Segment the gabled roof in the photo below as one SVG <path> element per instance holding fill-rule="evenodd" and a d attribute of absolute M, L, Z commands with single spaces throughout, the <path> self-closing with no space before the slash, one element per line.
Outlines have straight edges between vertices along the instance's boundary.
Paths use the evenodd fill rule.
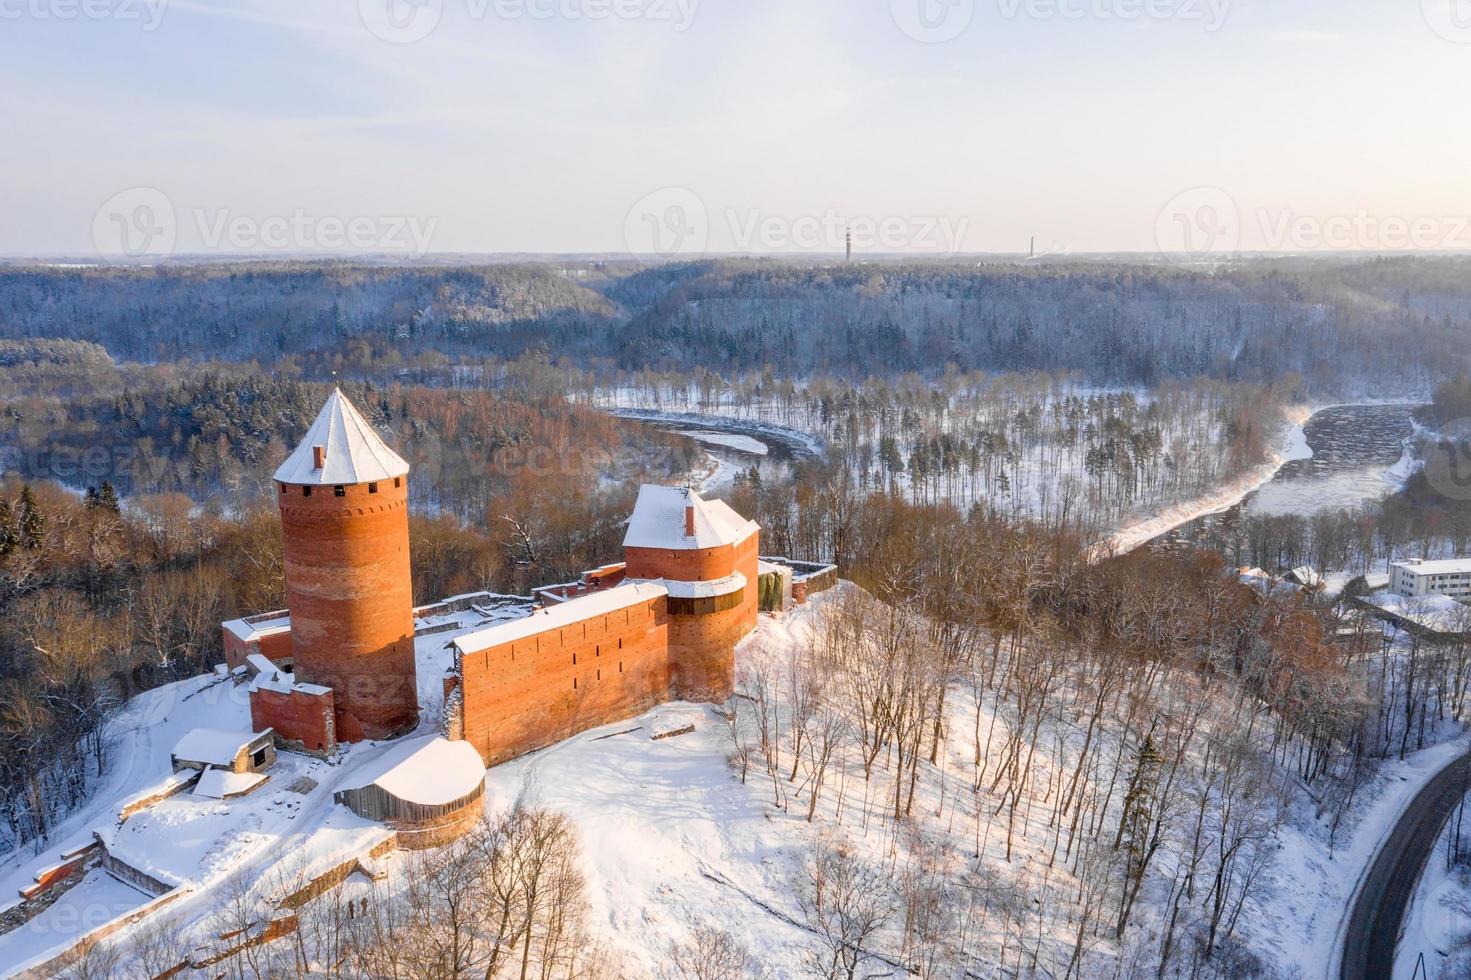
<path fill-rule="evenodd" d="M 275 473 L 275 480 L 292 485 L 343 485 L 379 481 L 407 475 L 411 467 L 390 448 L 339 389 L 334 389 L 317 417 L 296 449 Z M 324 447 L 324 464 L 319 470 L 316 466 L 314 448 L 318 446 Z"/>
<path fill-rule="evenodd" d="M 624 547 L 676 550 L 698 550 L 740 543 L 760 528 L 755 522 L 744 519 L 721 500 L 705 501 L 693 489 L 650 485 L 641 488 L 624 541 Z M 686 507 L 694 508 L 694 535 L 686 535 Z"/>
<path fill-rule="evenodd" d="M 171 753 L 172 757 L 188 762 L 219 766 L 231 766 L 241 752 L 270 733 L 269 729 L 258 733 L 200 728 L 191 730 L 179 739 Z"/>

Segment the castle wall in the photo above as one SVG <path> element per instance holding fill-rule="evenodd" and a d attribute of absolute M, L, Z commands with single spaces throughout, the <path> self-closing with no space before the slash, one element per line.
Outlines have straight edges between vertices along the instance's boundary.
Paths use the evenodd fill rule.
<path fill-rule="evenodd" d="M 287 744 L 298 743 L 303 750 L 316 753 L 330 752 L 336 745 L 334 693 L 311 694 L 293 689 L 289 693 L 260 687 L 250 693 L 250 703 L 252 725 L 256 731 L 274 729 L 276 736 Z"/>
<path fill-rule="evenodd" d="M 664 596 L 462 657 L 460 732 L 491 766 L 597 726 L 641 713 L 669 698 L 669 618 Z"/>
<path fill-rule="evenodd" d="M 269 634 L 250 641 L 243 640 L 226 628 L 223 632 L 223 647 L 227 666 L 232 670 L 244 665 L 250 654 L 260 653 L 276 664 L 289 663 L 292 656 L 292 639 L 289 631 L 285 631 Z"/>
<path fill-rule="evenodd" d="M 671 697 L 696 701 L 723 702 L 734 694 L 734 653 L 736 645 L 756 627 L 759 609 L 758 581 L 759 535 L 753 535 L 729 550 L 730 568 L 746 577 L 746 584 L 736 605 L 730 608 L 730 601 L 669 599 Z"/>
<path fill-rule="evenodd" d="M 727 577 L 737 570 L 736 557 L 741 545 L 733 547 L 728 545 L 715 548 L 699 550 L 674 550 L 626 547 L 626 577 L 632 579 L 663 579 L 686 582 L 709 582 Z M 753 535 L 745 544 L 756 541 L 759 536 Z"/>
<path fill-rule="evenodd" d="M 295 680 L 330 687 L 335 694 L 336 736 L 342 741 L 389 737 L 414 727 L 418 718 L 413 641 L 412 595 L 408 529 L 407 479 L 344 486 L 339 497 L 332 486 L 278 485 Z"/>

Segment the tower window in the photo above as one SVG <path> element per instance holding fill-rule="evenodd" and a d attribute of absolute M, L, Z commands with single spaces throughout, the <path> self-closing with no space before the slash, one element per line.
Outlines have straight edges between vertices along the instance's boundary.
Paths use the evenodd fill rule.
<path fill-rule="evenodd" d="M 369 494 L 378 494 L 378 484 L 375 482 L 369 484 L 368 489 Z"/>
<path fill-rule="evenodd" d="M 287 493 L 287 486 L 284 484 L 280 484 L 280 491 L 283 496 Z"/>
<path fill-rule="evenodd" d="M 401 485 L 401 477 L 394 477 L 394 487 L 398 489 Z"/>
<path fill-rule="evenodd" d="M 312 487 L 308 485 L 303 487 L 303 496 L 308 498 L 311 494 Z"/>
<path fill-rule="evenodd" d="M 345 486 L 341 485 L 336 485 L 334 488 L 334 497 L 346 497 Z"/>

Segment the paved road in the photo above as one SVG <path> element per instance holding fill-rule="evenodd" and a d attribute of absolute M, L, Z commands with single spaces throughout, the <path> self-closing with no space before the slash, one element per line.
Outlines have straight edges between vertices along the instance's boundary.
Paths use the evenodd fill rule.
<path fill-rule="evenodd" d="M 1396 949 L 1405 914 L 1411 898 L 1449 816 L 1466 789 L 1471 770 L 1471 753 L 1449 764 L 1430 781 L 1413 800 L 1379 852 L 1357 898 L 1346 933 L 1341 980 L 1392 980 Z"/>

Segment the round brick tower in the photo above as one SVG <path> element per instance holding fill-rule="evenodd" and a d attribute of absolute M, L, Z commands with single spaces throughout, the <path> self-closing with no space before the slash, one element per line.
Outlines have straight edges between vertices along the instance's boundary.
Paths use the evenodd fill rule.
<path fill-rule="evenodd" d="M 670 652 L 670 685 L 674 695 L 688 700 L 723 702 L 734 693 L 734 651 L 737 644 L 756 627 L 759 603 L 757 594 L 759 525 L 743 518 L 721 500 L 706 501 L 691 489 L 644 485 L 641 489 L 624 543 L 628 580 L 661 580 L 670 595 L 667 600 Z"/>
<path fill-rule="evenodd" d="M 340 391 L 335 389 L 302 442 L 275 474 L 284 542 L 284 567 L 296 682 L 329 687 L 333 692 L 337 740 L 346 742 L 390 737 L 415 728 L 418 716 L 407 505 L 409 465 L 390 449 Z"/>

